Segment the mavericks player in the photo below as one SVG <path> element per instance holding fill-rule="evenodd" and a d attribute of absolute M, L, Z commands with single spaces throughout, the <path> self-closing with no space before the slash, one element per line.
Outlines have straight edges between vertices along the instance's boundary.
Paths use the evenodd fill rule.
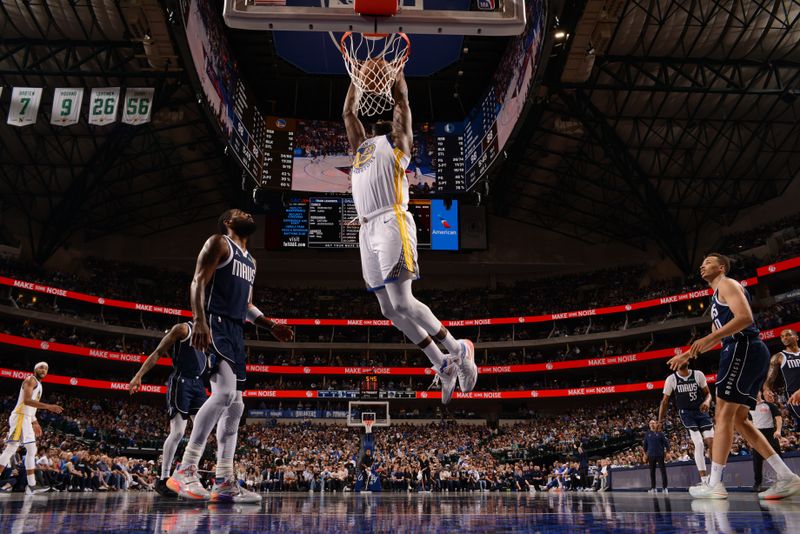
<path fill-rule="evenodd" d="M 715 418 L 715 435 L 712 452 L 712 468 L 708 482 L 688 488 L 694 498 L 726 499 L 727 492 L 722 482 L 722 474 L 731 450 L 734 430 L 738 431 L 753 448 L 757 450 L 777 474 L 777 482 L 767 490 L 758 494 L 761 499 L 781 499 L 800 493 L 800 477 L 792 473 L 789 468 L 748 418 L 749 410 L 755 408 L 757 394 L 763 385 L 769 365 L 769 351 L 759 336 L 750 305 L 750 295 L 740 283 L 726 276 L 730 269 L 729 259 L 721 254 L 713 253 L 705 257 L 700 269 L 700 275 L 714 290 L 711 306 L 712 333 L 694 342 L 689 350 L 669 360 L 668 364 L 674 371 L 683 366 L 690 358 L 694 358 L 722 343 L 717 380 L 717 402 Z"/>
<path fill-rule="evenodd" d="M 164 443 L 162 457 L 161 477 L 156 484 L 156 490 L 161 496 L 173 493 L 166 486 L 166 481 L 169 477 L 175 453 L 185 432 L 188 418 L 196 414 L 207 398 L 206 390 L 203 378 L 207 365 L 207 355 L 191 346 L 192 322 L 175 324 L 162 339 L 158 346 L 143 363 L 141 367 L 130 382 L 129 389 L 131 396 L 140 390 L 143 378 L 156 364 L 159 358 L 168 356 L 171 349 L 173 369 L 168 381 L 167 406 L 170 421 L 170 432 Z"/>
<path fill-rule="evenodd" d="M 25 447 L 26 451 L 24 463 L 26 468 L 27 480 L 26 494 L 34 494 L 48 491 L 49 488 L 37 486 L 35 476 L 35 466 L 37 449 L 35 439 L 42 435 L 42 430 L 35 417 L 37 409 L 43 409 L 58 414 L 62 413 L 63 408 L 57 405 L 40 402 L 43 390 L 41 381 L 48 375 L 49 365 L 45 362 L 38 362 L 34 368 L 34 374 L 26 378 L 21 386 L 17 404 L 9 419 L 9 430 L 5 448 L 0 456 L 0 469 L 7 467 L 12 457 L 16 452 L 20 444 Z"/>
<path fill-rule="evenodd" d="M 790 329 L 786 329 L 781 332 L 780 338 L 785 348 L 771 357 L 770 366 L 765 385 L 765 398 L 769 403 L 777 400 L 772 392 L 773 392 L 778 374 L 782 374 L 788 399 L 787 406 L 793 417 L 796 430 L 800 428 L 800 347 L 798 347 L 798 334 Z"/>
<path fill-rule="evenodd" d="M 233 459 L 236 446 L 239 422 L 244 410 L 242 395 L 246 378 L 246 355 L 244 345 L 244 320 L 268 328 L 279 341 L 290 341 L 293 337 L 292 329 L 267 319 L 252 303 L 252 291 L 256 270 L 256 262 L 247 250 L 248 237 L 257 229 L 252 216 L 238 209 L 224 211 L 218 221 L 219 233 L 209 237 L 199 255 L 190 291 L 191 305 L 194 319 L 190 345 L 200 351 L 209 351 L 211 358 L 210 377 L 212 393 L 197 413 L 189 441 L 185 449 L 179 468 L 167 481 L 167 486 L 184 498 L 232 502 L 260 502 L 259 496 L 239 486 L 235 481 Z M 217 425 L 217 458 L 215 482 L 210 495 L 197 476 L 197 468 L 209 435 Z"/>
<path fill-rule="evenodd" d="M 659 407 L 658 422 L 659 429 L 663 428 L 663 423 L 668 407 L 670 397 L 674 394 L 680 418 L 685 428 L 689 431 L 690 437 L 694 445 L 694 457 L 702 482 L 706 482 L 707 476 L 705 454 L 705 449 L 711 450 L 714 435 L 713 422 L 708 412 L 710 408 L 712 398 L 705 375 L 700 370 L 690 370 L 687 362 L 666 379 L 663 391 L 663 397 Z"/>
<path fill-rule="evenodd" d="M 355 153 L 351 174 L 353 199 L 361 223 L 359 242 L 363 276 L 369 291 L 374 292 L 379 302 L 382 314 L 425 352 L 442 383 L 442 402 L 446 404 L 450 401 L 457 378 L 463 393 L 473 391 L 477 378 L 477 368 L 474 362 L 474 346 L 470 340 L 456 340 L 426 306 L 412 295 L 412 281 L 419 278 L 416 244 L 416 227 L 413 217 L 407 210 L 409 191 L 406 169 L 410 161 L 413 144 L 412 122 L 406 82 L 402 71 L 398 74 L 392 90 L 395 103 L 392 122 L 379 121 L 373 125 L 371 136 L 367 137 L 364 127 L 357 115 L 358 93 L 352 82 L 344 104 L 343 116 L 349 142 Z M 446 358 L 431 337 L 433 335 L 450 352 Z"/>

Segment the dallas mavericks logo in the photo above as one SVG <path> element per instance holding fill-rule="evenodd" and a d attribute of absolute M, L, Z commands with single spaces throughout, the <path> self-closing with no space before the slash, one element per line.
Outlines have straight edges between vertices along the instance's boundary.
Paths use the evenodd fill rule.
<path fill-rule="evenodd" d="M 233 260 L 232 274 L 247 281 L 251 284 L 254 282 L 255 274 L 255 268 L 249 266 L 243 263 L 236 259 Z"/>

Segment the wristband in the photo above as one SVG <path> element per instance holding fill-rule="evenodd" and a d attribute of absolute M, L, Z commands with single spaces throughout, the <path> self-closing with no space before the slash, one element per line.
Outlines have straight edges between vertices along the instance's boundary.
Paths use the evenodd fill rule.
<path fill-rule="evenodd" d="M 246 317 L 247 321 L 253 323 L 260 317 L 264 315 L 259 309 L 252 305 L 248 307 Z"/>

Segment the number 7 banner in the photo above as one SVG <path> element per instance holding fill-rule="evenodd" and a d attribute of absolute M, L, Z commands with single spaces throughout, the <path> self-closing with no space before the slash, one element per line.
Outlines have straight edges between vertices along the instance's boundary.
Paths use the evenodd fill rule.
<path fill-rule="evenodd" d="M 89 108 L 89 124 L 102 126 L 115 122 L 119 100 L 120 87 L 109 87 L 107 88 L 93 88 L 91 94 Z"/>
<path fill-rule="evenodd" d="M 153 102 L 154 88 L 128 88 L 125 95 L 122 120 L 123 123 L 134 125 L 146 123 L 150 121 Z"/>
<path fill-rule="evenodd" d="M 76 124 L 79 120 L 79 116 L 84 92 L 84 88 L 56 88 L 54 94 L 50 123 L 55 125 L 62 126 L 67 126 Z"/>
<path fill-rule="evenodd" d="M 11 125 L 20 127 L 30 125 L 36 122 L 38 111 L 42 93 L 42 88 L 13 87 L 9 112 L 7 119 L 7 123 Z"/>

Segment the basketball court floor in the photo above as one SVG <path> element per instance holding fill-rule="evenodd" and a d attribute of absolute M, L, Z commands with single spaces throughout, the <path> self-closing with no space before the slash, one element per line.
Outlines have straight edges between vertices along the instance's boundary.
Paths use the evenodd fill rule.
<path fill-rule="evenodd" d="M 668 495 L 639 493 L 457 494 L 318 494 L 299 493 L 265 494 L 262 505 L 216 505 L 164 499 L 148 493 L 102 494 L 49 494 L 27 497 L 17 494 L 0 496 L 0 533 L 72 533 L 83 532 L 198 533 L 234 534 L 240 532 L 325 533 L 354 532 L 432 533 L 443 532 L 473 533 L 568 532 L 646 532 L 664 534 L 672 532 L 701 533 L 763 532 L 800 533 L 800 499 L 778 502 L 760 502 L 751 494 L 732 494 L 728 501 L 694 501 L 685 493 L 674 492 Z"/>

